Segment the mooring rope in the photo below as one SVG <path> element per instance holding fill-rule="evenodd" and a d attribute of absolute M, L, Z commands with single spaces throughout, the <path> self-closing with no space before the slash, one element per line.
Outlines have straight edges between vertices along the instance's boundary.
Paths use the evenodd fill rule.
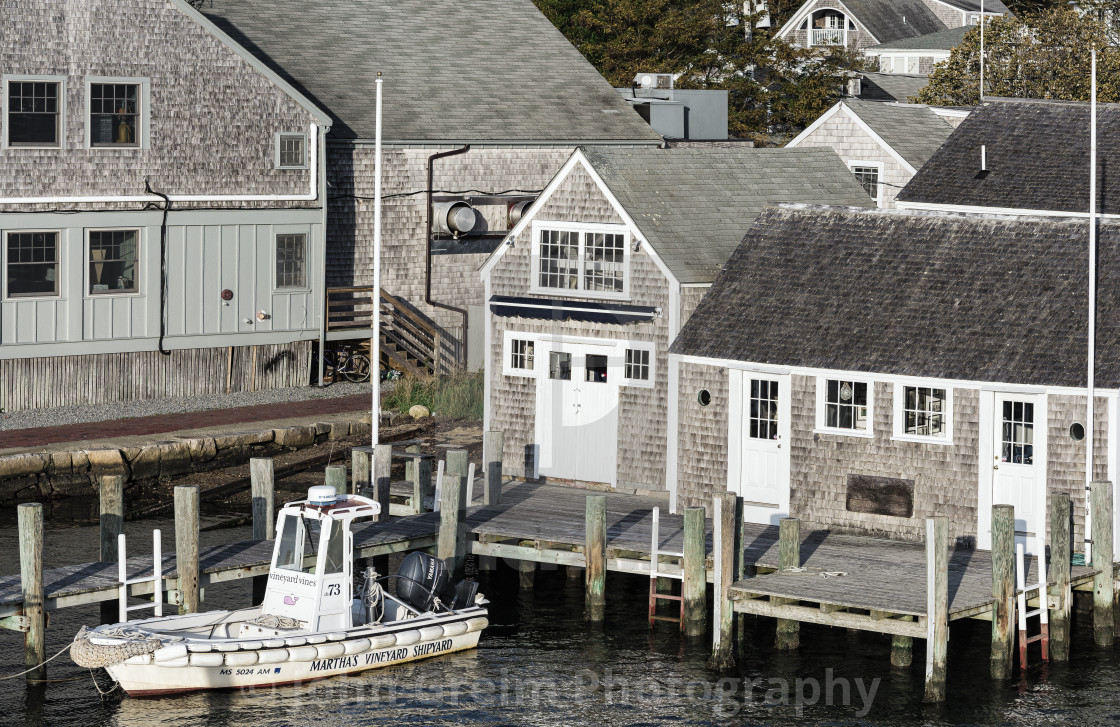
<path fill-rule="evenodd" d="M 54 655 L 42 662 L 26 670 L 16 674 L 0 677 L 0 681 L 11 679 L 25 675 L 43 666 L 69 650 L 73 644 L 72 643 L 65 646 L 65 647 Z M 35 680 L 38 681 L 49 681 L 47 680 Z"/>

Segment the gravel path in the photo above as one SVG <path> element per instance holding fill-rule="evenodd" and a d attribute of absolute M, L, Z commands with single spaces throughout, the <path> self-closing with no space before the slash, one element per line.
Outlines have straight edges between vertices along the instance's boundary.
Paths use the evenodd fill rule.
<path fill-rule="evenodd" d="M 90 404 L 0 414 L 0 431 L 36 428 L 150 416 L 319 399 L 338 398 L 372 392 L 371 385 L 342 382 L 322 388 L 311 386 L 250 392 L 103 404 Z M 383 391 L 392 388 L 392 382 L 384 382 Z"/>

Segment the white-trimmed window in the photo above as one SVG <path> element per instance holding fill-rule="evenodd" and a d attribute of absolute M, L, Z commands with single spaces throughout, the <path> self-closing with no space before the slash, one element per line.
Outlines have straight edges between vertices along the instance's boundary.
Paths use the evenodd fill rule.
<path fill-rule="evenodd" d="M 952 439 L 952 389 L 943 385 L 915 383 L 900 383 L 895 385 L 894 394 L 894 438 L 899 439 L 950 443 Z"/>
<path fill-rule="evenodd" d="M 65 135 L 65 83 L 62 77 L 40 77 L 13 76 L 5 78 L 4 87 L 5 116 L 4 121 L 4 142 L 7 147 L 58 148 L 62 146 Z"/>
<path fill-rule="evenodd" d="M 19 230 L 6 232 L 4 236 L 5 294 L 9 298 L 54 297 L 59 296 L 60 264 L 60 231 Z"/>
<path fill-rule="evenodd" d="M 502 374 L 509 376 L 537 377 L 537 354 L 539 345 L 534 334 L 517 331 L 506 331 L 503 336 L 502 357 Z"/>
<path fill-rule="evenodd" d="M 140 116 L 141 86 L 137 83 L 89 83 L 89 125 L 90 147 L 139 147 L 140 133 Z"/>
<path fill-rule="evenodd" d="M 307 153 L 308 141 L 307 133 L 278 133 L 276 139 L 275 167 L 279 169 L 306 169 L 308 165 Z"/>
<path fill-rule="evenodd" d="M 852 378 L 836 377 L 819 377 L 817 384 L 817 428 L 825 431 L 871 437 L 873 428 L 873 382 Z"/>
<path fill-rule="evenodd" d="M 573 295 L 622 299 L 629 295 L 629 277 L 630 235 L 624 226 L 539 222 L 533 221 L 533 268 L 530 292 L 551 295 Z"/>
<path fill-rule="evenodd" d="M 882 164 L 878 162 L 854 160 L 848 163 L 850 170 L 878 206 L 882 206 Z"/>
<path fill-rule="evenodd" d="M 655 371 L 656 356 L 653 344 L 643 344 L 631 341 L 623 350 L 622 363 L 622 375 L 621 380 L 624 385 L 646 387 L 652 388 L 655 383 L 656 369 Z"/>
<path fill-rule="evenodd" d="M 110 230 L 89 230 L 87 234 L 88 295 L 136 294 L 139 290 L 138 282 L 140 233 L 138 229 L 114 229 Z"/>
<path fill-rule="evenodd" d="M 276 235 L 276 279 L 276 289 L 293 288 L 307 288 L 307 233 L 283 233 Z"/>

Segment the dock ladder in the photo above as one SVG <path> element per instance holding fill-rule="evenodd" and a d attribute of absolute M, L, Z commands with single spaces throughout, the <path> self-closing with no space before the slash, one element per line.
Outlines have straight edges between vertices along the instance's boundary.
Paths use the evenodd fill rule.
<path fill-rule="evenodd" d="M 119 604 L 119 622 L 124 623 L 128 621 L 128 614 L 133 611 L 148 608 L 153 608 L 155 617 L 162 617 L 163 595 L 163 587 L 161 533 L 160 529 L 153 529 L 153 576 L 130 579 L 127 577 L 126 564 L 127 559 L 126 546 L 126 536 L 122 533 L 118 535 L 118 571 L 120 588 L 118 596 Z M 128 587 L 135 584 L 148 583 L 153 583 L 153 601 L 134 606 L 128 606 Z"/>
<path fill-rule="evenodd" d="M 1018 637 L 1020 669 L 1025 670 L 1028 665 L 1027 651 L 1029 643 L 1040 642 L 1042 661 L 1048 661 L 1048 583 L 1045 552 L 1041 546 L 1037 558 L 1038 567 L 1037 582 L 1028 586 L 1026 582 L 1026 576 L 1024 543 L 1016 543 L 1017 575 L 1017 587 Z M 1038 616 L 1039 622 L 1039 632 L 1032 636 L 1028 635 L 1028 619 Z M 1031 592 L 1037 592 L 1039 607 L 1029 611 L 1027 606 Z"/>
<path fill-rule="evenodd" d="M 660 550 L 659 526 L 660 522 L 660 507 L 654 507 L 652 513 L 652 536 L 650 572 L 649 611 L 649 623 L 651 629 L 657 620 L 674 622 L 680 624 L 683 630 L 683 621 L 684 608 L 683 595 L 662 594 L 657 592 L 657 584 L 658 578 L 667 578 L 679 580 L 683 583 L 683 567 L 678 573 L 664 572 L 660 570 L 660 556 L 666 556 L 679 558 L 683 560 L 683 552 Z M 656 615 L 656 605 L 658 600 L 678 601 L 679 607 L 679 617 L 661 616 Z"/>

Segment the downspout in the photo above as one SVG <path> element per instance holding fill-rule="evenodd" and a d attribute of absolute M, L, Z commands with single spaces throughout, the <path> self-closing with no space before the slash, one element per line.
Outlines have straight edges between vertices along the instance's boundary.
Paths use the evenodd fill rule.
<path fill-rule="evenodd" d="M 467 342 L 468 324 L 468 310 L 435 301 L 431 298 L 432 275 L 432 248 L 434 167 L 435 160 L 447 157 L 463 154 L 470 150 L 470 145 L 466 145 L 461 148 L 433 154 L 428 159 L 427 210 L 426 261 L 425 301 L 428 305 L 460 314 L 462 318 L 462 343 L 465 360 Z"/>
<path fill-rule="evenodd" d="M 328 231 L 327 168 L 326 136 L 330 128 L 320 123 L 318 148 L 319 162 L 319 196 L 321 204 L 321 228 L 322 254 L 320 260 L 320 283 L 321 297 L 319 331 L 318 379 L 320 388 L 324 386 L 325 364 L 325 350 L 327 323 L 327 306 L 328 300 L 326 268 L 326 252 Z"/>
<path fill-rule="evenodd" d="M 164 341 L 166 333 L 166 296 L 167 274 L 166 258 L 167 228 L 167 218 L 171 203 L 169 197 L 165 194 L 152 189 L 148 180 L 145 178 L 145 192 L 149 194 L 161 197 L 164 201 L 162 213 L 160 240 L 160 311 L 159 315 L 160 327 L 158 342 L 158 350 L 162 355 L 170 356 L 172 351 L 164 349 Z"/>

